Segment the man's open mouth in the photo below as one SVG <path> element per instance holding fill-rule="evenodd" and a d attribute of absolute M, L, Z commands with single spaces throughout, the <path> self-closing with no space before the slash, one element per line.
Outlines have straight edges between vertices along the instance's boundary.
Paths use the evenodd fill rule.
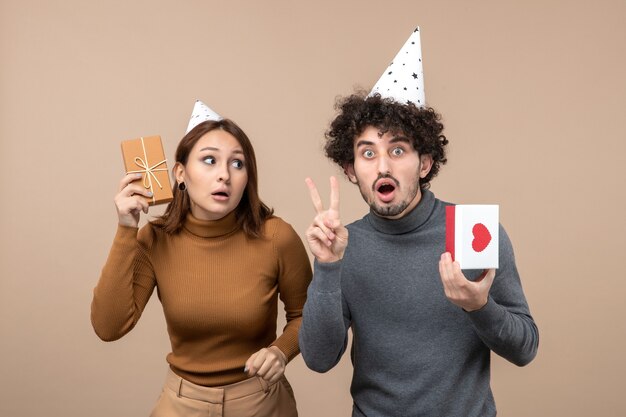
<path fill-rule="evenodd" d="M 377 180 L 374 185 L 374 189 L 378 197 L 378 199 L 384 203 L 389 203 L 394 200 L 395 196 L 395 191 L 398 186 L 397 182 L 391 177 L 384 177 Z"/>
<path fill-rule="evenodd" d="M 382 194 L 385 195 L 389 194 L 394 191 L 396 187 L 393 184 L 389 183 L 384 183 L 380 185 L 379 186 L 377 190 L 377 191 Z"/>

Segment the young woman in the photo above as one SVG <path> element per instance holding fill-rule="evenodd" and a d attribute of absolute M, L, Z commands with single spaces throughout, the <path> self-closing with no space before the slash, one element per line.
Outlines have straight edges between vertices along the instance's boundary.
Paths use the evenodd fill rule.
<path fill-rule="evenodd" d="M 119 191 L 115 198 L 119 224 L 110 253 L 94 292 L 92 304 L 92 324 L 98 336 L 107 341 L 119 339 L 135 326 L 155 287 L 163 307 L 172 349 L 167 358 L 169 368 L 164 389 L 151 415 L 161 417 L 222 415 L 226 417 L 263 416 L 297 417 L 296 405 L 291 388 L 283 375 L 287 362 L 299 353 L 297 334 L 311 274 L 310 264 L 302 242 L 289 224 L 274 215 L 258 196 L 256 163 L 253 148 L 247 136 L 234 122 L 224 119 L 200 123 L 181 140 L 176 151 L 174 198 L 161 217 L 138 230 L 140 212 L 148 213 L 148 206 L 143 196 L 151 196 L 145 188 L 133 182 L 136 174 L 128 174 L 121 180 Z M 287 324 L 281 336 L 276 339 L 277 299 L 279 295 L 285 306 Z"/>

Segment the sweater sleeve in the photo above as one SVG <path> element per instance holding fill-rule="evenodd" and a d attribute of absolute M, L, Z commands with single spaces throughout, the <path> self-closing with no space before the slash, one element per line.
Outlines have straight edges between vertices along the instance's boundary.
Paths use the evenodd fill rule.
<path fill-rule="evenodd" d="M 306 297 L 306 292 L 312 276 L 310 262 L 302 242 L 300 238 L 291 226 L 281 220 L 278 223 L 274 238 L 274 247 L 277 253 L 278 261 L 278 289 L 280 298 L 284 305 L 287 323 L 281 335 L 272 344 L 280 349 L 285 355 L 289 361 L 299 354 L 298 339 L 298 333 L 302 319 L 302 312 Z"/>
<path fill-rule="evenodd" d="M 539 337 L 537 327 L 530 313 L 515 263 L 512 245 L 504 229 L 500 225 L 499 236 L 499 265 L 490 293 L 487 304 L 479 310 L 467 313 L 479 337 L 492 351 L 518 366 L 524 366 L 533 360 L 537 353 Z"/>
<path fill-rule="evenodd" d="M 348 340 L 348 329 L 351 323 L 348 307 L 342 295 L 341 286 L 341 261 L 330 263 L 320 263 L 316 260 L 314 266 L 314 277 L 309 287 L 303 315 L 303 321 L 299 336 L 300 348 L 305 362 L 309 368 L 317 372 L 326 372 L 334 367 L 338 363 L 346 349 Z"/>
<path fill-rule="evenodd" d="M 155 287 L 155 277 L 148 253 L 148 249 L 151 235 L 151 226 L 147 225 L 138 232 L 137 228 L 119 225 L 108 258 L 102 270 L 98 283 L 94 290 L 91 308 L 91 322 L 96 334 L 104 341 L 111 341 L 119 339 L 131 330 L 137 323 Z"/>

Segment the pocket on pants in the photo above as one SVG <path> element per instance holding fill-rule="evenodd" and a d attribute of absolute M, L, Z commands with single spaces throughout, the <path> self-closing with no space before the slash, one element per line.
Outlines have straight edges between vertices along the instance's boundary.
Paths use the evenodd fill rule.
<path fill-rule="evenodd" d="M 288 393 L 291 398 L 294 402 L 295 405 L 295 397 L 294 392 L 290 384 L 287 379 L 284 376 L 277 382 L 283 386 L 283 387 Z"/>
<path fill-rule="evenodd" d="M 204 415 L 207 407 L 205 402 L 179 396 L 169 388 L 165 387 L 162 392 L 155 406 L 150 415 L 150 417 L 200 417 Z"/>
<path fill-rule="evenodd" d="M 283 417 L 298 417 L 297 406 L 293 389 L 287 379 L 283 376 L 274 386 L 276 387 L 280 412 L 279 416 Z"/>
<path fill-rule="evenodd" d="M 253 394 L 235 399 L 225 402 L 224 411 L 224 416 L 229 417 L 297 417 L 298 415 L 292 388 L 286 380 L 281 379 L 277 382 L 269 386 L 267 391 L 261 390 Z"/>

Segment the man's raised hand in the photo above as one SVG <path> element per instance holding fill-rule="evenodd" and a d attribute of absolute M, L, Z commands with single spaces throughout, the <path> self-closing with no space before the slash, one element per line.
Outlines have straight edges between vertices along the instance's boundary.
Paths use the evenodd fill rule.
<path fill-rule="evenodd" d="M 341 260 L 348 242 L 348 230 L 342 224 L 339 217 L 339 187 L 337 179 L 331 175 L 330 180 L 331 191 L 330 200 L 330 205 L 328 210 L 324 209 L 319 193 L 313 181 L 307 177 L 305 181 L 308 187 L 313 205 L 316 211 L 316 215 L 312 223 L 306 231 L 306 237 L 310 250 L 319 262 L 327 263 Z"/>

